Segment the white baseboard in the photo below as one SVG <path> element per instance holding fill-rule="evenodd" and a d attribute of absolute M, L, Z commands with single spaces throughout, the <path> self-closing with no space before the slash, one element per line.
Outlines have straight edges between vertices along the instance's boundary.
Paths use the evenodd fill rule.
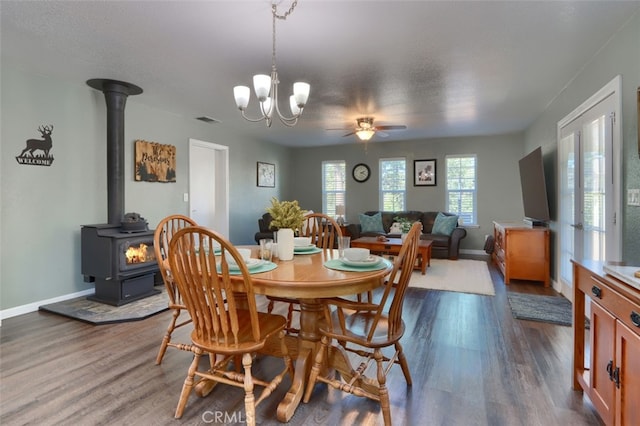
<path fill-rule="evenodd" d="M 1 325 L 1 320 L 28 313 L 38 311 L 39 306 L 49 304 L 84 296 L 95 293 L 95 289 L 91 288 L 86 290 L 49 299 L 31 303 L 0 311 L 0 323 Z"/>

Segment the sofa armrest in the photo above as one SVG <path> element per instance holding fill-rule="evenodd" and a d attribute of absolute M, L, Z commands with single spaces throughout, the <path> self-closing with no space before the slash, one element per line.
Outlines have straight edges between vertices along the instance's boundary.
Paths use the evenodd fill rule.
<path fill-rule="evenodd" d="M 457 260 L 459 253 L 459 248 L 460 240 L 466 237 L 467 232 L 465 228 L 460 227 L 456 227 L 453 231 L 450 237 L 449 252 L 449 258 L 452 260 Z"/>
<path fill-rule="evenodd" d="M 352 240 L 359 238 L 361 233 L 361 225 L 359 224 L 351 224 L 347 225 L 347 230 Z"/>

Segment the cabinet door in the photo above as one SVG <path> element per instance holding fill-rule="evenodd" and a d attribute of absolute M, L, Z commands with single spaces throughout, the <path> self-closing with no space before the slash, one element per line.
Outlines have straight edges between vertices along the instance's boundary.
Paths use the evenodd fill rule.
<path fill-rule="evenodd" d="M 616 396 L 616 425 L 624 426 L 629 425 L 640 425 L 640 336 L 631 331 L 626 325 L 618 321 L 616 325 L 616 363 L 619 367 L 620 387 L 617 391 Z"/>
<path fill-rule="evenodd" d="M 615 327 L 616 321 L 614 317 L 596 303 L 592 302 L 591 307 L 590 323 L 591 331 L 591 361 L 590 365 L 591 399 L 594 405 L 595 405 L 605 424 L 612 425 L 614 418 L 615 386 L 610 375 L 615 367 L 614 351 L 615 333 Z"/>

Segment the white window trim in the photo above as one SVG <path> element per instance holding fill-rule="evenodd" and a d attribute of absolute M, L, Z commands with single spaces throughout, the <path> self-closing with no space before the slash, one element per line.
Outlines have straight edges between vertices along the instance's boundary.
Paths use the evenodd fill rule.
<path fill-rule="evenodd" d="M 407 206 L 407 162 L 406 157 L 392 157 L 388 158 L 380 158 L 378 162 L 378 198 L 379 198 L 378 202 L 379 210 L 382 211 L 384 210 L 383 192 L 387 192 L 382 190 L 382 163 L 392 161 L 403 161 L 405 164 L 405 175 L 404 190 L 402 191 L 404 194 L 404 206 L 402 210 L 406 210 Z"/>
<path fill-rule="evenodd" d="M 465 223 L 462 227 L 469 228 L 479 228 L 478 215 L 477 205 L 478 203 L 478 159 L 477 154 L 459 154 L 453 155 L 445 155 L 445 189 L 447 206 L 449 198 L 448 196 L 450 191 L 448 187 L 448 158 L 458 158 L 473 157 L 475 160 L 475 184 L 473 205 L 474 221 L 473 223 Z"/>

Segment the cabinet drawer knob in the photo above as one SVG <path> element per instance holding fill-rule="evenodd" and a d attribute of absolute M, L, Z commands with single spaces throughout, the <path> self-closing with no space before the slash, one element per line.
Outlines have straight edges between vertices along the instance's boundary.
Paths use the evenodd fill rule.
<path fill-rule="evenodd" d="M 593 295 L 598 298 L 601 298 L 602 296 L 602 291 L 599 287 L 594 285 L 591 290 Z"/>
<path fill-rule="evenodd" d="M 636 327 L 640 327 L 640 313 L 633 311 L 632 311 L 630 315 L 630 318 L 632 322 Z"/>

